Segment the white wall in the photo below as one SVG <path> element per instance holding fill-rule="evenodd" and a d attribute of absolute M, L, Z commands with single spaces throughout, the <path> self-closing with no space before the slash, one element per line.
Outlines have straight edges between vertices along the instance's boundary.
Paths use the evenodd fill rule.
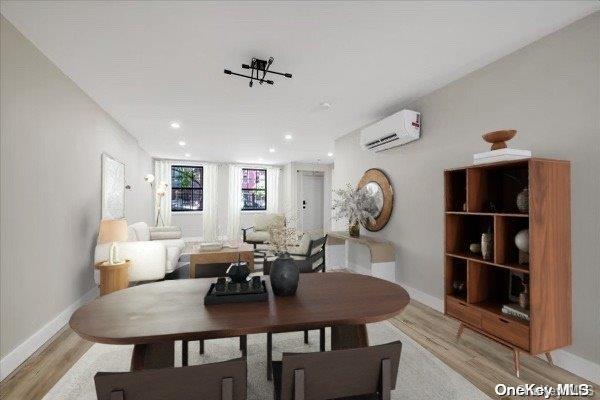
<path fill-rule="evenodd" d="M 397 280 L 439 299 L 443 296 L 442 274 L 443 222 L 443 169 L 471 163 L 473 153 L 487 150 L 480 134 L 493 130 L 512 128 L 518 130 L 517 137 L 510 142 L 510 147 L 531 149 L 535 156 L 570 160 L 572 169 L 572 239 L 573 345 L 567 350 L 585 359 L 600 363 L 600 272 L 599 263 L 600 207 L 600 84 L 600 11 L 534 43 L 408 105 L 423 114 L 422 140 L 403 147 L 376 154 L 359 149 L 359 132 L 355 131 L 336 141 L 334 188 L 349 182 L 356 184 L 365 170 L 372 167 L 382 168 L 390 177 L 395 191 L 395 203 L 391 221 L 378 235 L 394 242 L 397 247 Z"/>
<path fill-rule="evenodd" d="M 1 22 L 1 181 L 0 348 L 3 369 L 8 354 L 94 287 L 92 263 L 92 255 L 101 214 L 101 153 L 105 152 L 124 163 L 127 182 L 133 189 L 126 192 L 126 216 L 129 220 L 150 222 L 152 218 L 152 197 L 149 185 L 144 182 L 143 175 L 152 172 L 151 157 L 141 149 L 132 137 L 2 17 Z"/>

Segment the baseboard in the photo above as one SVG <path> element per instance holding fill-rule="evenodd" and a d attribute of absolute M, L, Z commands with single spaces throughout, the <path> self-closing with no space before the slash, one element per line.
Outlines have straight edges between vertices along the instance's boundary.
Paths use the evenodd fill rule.
<path fill-rule="evenodd" d="M 600 365 L 595 363 L 562 349 L 552 351 L 553 361 L 555 365 L 574 374 L 597 384 L 600 384 Z M 444 313 L 444 307 L 443 300 L 411 287 L 401 282 L 396 282 L 406 289 L 412 299 L 428 306 L 440 312 Z M 540 357 L 546 358 L 543 354 Z"/>
<path fill-rule="evenodd" d="M 551 351 L 553 361 L 555 365 L 572 373 L 597 384 L 600 384 L 600 365 L 562 349 Z M 538 356 L 545 360 L 545 356 L 542 354 Z"/>
<path fill-rule="evenodd" d="M 8 376 L 20 365 L 26 360 L 51 338 L 62 328 L 67 324 L 72 314 L 81 306 L 99 295 L 99 291 L 96 286 L 80 298 L 65 309 L 60 314 L 23 342 L 0 360 L 0 380 L 4 380 Z"/>
<path fill-rule="evenodd" d="M 444 304 L 442 300 L 434 296 L 428 294 L 418 289 L 413 288 L 400 281 L 396 281 L 399 285 L 403 287 L 408 293 L 410 298 L 415 300 L 442 313 L 444 312 Z"/>

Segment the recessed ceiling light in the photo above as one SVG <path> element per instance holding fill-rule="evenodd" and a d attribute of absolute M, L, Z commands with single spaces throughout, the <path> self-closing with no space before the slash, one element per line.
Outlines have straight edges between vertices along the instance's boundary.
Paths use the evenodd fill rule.
<path fill-rule="evenodd" d="M 328 152 L 327 155 L 328 157 L 332 157 L 333 155 L 333 153 L 332 152 Z"/>
<path fill-rule="evenodd" d="M 186 153 L 185 156 L 186 157 L 188 158 L 192 156 L 191 155 L 190 153 Z"/>
<path fill-rule="evenodd" d="M 285 134 L 284 138 L 287 140 L 291 140 L 292 139 L 292 135 L 290 134 Z"/>
<path fill-rule="evenodd" d="M 186 146 L 186 142 L 182 140 L 181 140 L 177 143 L 181 146 Z"/>
<path fill-rule="evenodd" d="M 275 151 L 275 149 L 273 148 L 269 148 L 269 152 L 272 153 L 276 152 Z"/>
<path fill-rule="evenodd" d="M 327 110 L 331 109 L 332 106 L 331 103 L 327 102 L 328 101 L 324 101 L 319 104 L 319 106 L 323 109 Z"/>
<path fill-rule="evenodd" d="M 174 129 L 179 129 L 181 125 L 179 125 L 181 124 L 175 121 L 174 121 L 170 123 L 170 127 Z"/>

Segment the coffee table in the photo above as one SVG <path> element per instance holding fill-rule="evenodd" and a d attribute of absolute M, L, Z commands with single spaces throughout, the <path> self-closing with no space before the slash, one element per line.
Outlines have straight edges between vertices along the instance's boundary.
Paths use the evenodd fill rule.
<path fill-rule="evenodd" d="M 238 256 L 240 260 L 248 263 L 249 270 L 254 272 L 254 246 L 244 243 L 236 248 L 225 247 L 219 250 L 199 251 L 190 255 L 189 277 L 192 278 L 196 277 L 196 269 L 203 264 L 224 264 L 238 262 Z"/>

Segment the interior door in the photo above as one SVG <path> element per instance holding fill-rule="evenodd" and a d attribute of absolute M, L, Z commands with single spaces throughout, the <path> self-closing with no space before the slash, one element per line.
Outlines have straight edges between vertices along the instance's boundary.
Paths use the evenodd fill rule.
<path fill-rule="evenodd" d="M 300 213 L 299 217 L 300 227 L 303 232 L 318 231 L 323 231 L 324 205 L 324 175 L 311 172 L 300 172 L 300 178 L 299 205 Z"/>

